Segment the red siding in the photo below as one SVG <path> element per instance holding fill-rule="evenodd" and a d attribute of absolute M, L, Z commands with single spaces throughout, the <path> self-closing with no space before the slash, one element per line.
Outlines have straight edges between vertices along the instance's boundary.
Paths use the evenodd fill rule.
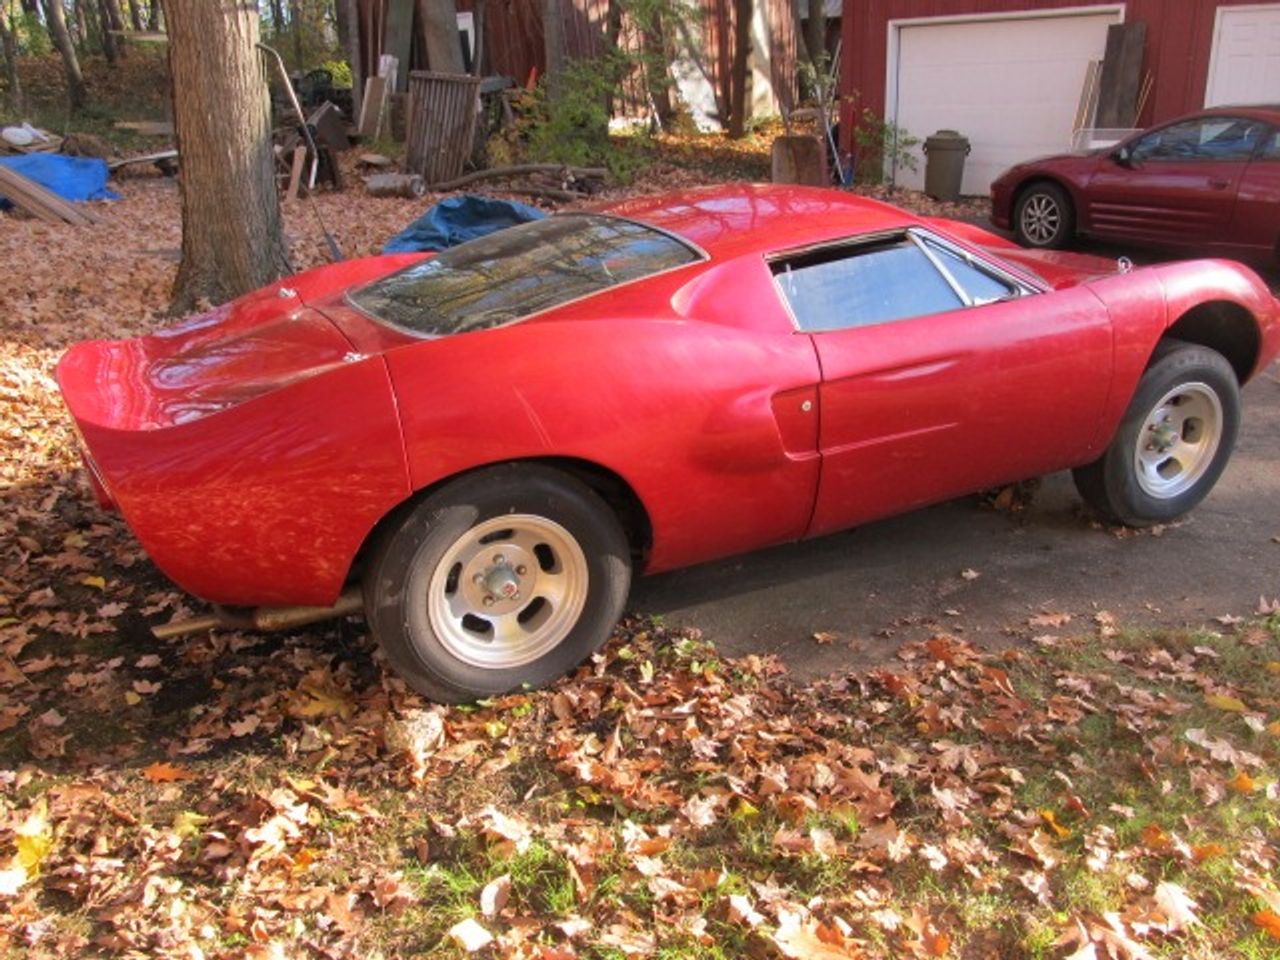
<path fill-rule="evenodd" d="M 1144 127 L 1201 107 L 1204 101 L 1216 10 L 1220 6 L 1259 4 L 1275 0 L 1129 0 L 1123 3 L 1125 22 L 1146 22 L 1147 40 L 1144 69 L 1154 75 L 1153 91 L 1138 123 Z M 844 0 L 841 74 L 842 110 L 842 149 L 851 149 L 854 94 L 859 105 L 883 114 L 887 64 L 888 25 L 891 20 L 1112 5 L 1088 0 Z"/>

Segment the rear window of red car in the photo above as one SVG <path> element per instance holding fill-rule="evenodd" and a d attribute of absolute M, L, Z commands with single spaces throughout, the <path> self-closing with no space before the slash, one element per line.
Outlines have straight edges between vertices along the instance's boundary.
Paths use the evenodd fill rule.
<path fill-rule="evenodd" d="M 444 251 L 434 257 L 352 292 L 348 297 L 354 305 L 379 320 L 421 335 L 441 336 L 496 327 L 597 292 L 702 259 L 696 249 L 670 235 L 629 220 L 594 214 L 563 214 L 500 231 Z"/>

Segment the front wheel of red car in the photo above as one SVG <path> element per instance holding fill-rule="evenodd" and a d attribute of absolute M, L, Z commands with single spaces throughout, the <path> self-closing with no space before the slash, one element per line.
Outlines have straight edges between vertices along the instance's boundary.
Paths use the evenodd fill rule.
<path fill-rule="evenodd" d="M 1205 347 L 1169 339 L 1161 344 L 1154 361 L 1144 374 L 1112 442 L 1099 460 L 1073 471 L 1076 485 L 1083 498 L 1102 515 L 1132 526 L 1145 526 L 1173 519 L 1195 507 L 1213 488 L 1231 456 L 1240 424 L 1240 389 L 1234 370 L 1220 353 Z"/>
<path fill-rule="evenodd" d="M 488 468 L 453 482 L 414 505 L 378 546 L 364 580 L 365 604 L 371 631 L 394 668 L 414 689 L 439 702 L 462 702 L 547 683 L 577 665 L 604 643 L 621 615 L 629 587 L 631 568 L 628 541 L 613 511 L 592 489 L 567 474 L 538 464 L 510 464 Z"/>
<path fill-rule="evenodd" d="M 1070 198 L 1062 188 L 1053 183 L 1041 182 L 1030 185 L 1019 195 L 1014 212 L 1014 227 L 1017 240 L 1024 245 L 1035 248 L 1056 249 L 1066 246 L 1072 238 L 1075 228 L 1074 210 Z"/>

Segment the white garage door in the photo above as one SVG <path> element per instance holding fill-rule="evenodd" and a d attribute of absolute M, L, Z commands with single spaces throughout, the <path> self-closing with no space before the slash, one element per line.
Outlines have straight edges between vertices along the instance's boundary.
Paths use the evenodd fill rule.
<path fill-rule="evenodd" d="M 914 21 L 894 23 L 889 38 L 889 77 L 886 113 L 910 134 L 923 140 L 938 129 L 957 129 L 972 142 L 961 190 L 967 194 L 986 194 L 993 179 L 1014 163 L 1070 148 L 1073 125 L 1089 61 L 1104 57 L 1107 27 L 1121 19 L 1118 11 L 1044 16 L 1012 15 L 1006 18 L 958 22 Z M 917 146 L 917 171 L 897 170 L 897 183 L 918 189 L 923 186 L 925 160 Z"/>
<path fill-rule="evenodd" d="M 1274 103 L 1280 100 L 1280 3 L 1255 6 L 1223 7 L 1218 8 L 1205 102 L 1206 106 Z"/>

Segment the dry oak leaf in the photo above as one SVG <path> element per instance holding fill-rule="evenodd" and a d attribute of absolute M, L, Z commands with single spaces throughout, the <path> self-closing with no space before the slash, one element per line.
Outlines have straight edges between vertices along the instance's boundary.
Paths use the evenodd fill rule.
<path fill-rule="evenodd" d="M 1256 783 L 1245 771 L 1239 771 L 1232 779 L 1227 782 L 1227 786 L 1234 791 L 1243 794 L 1247 794 L 1253 792 L 1257 787 Z"/>
<path fill-rule="evenodd" d="M 196 773 L 164 761 L 153 763 L 141 771 L 142 776 L 149 781 L 157 783 L 172 782 L 196 779 Z"/>
<path fill-rule="evenodd" d="M 1166 919 L 1166 929 L 1170 932 L 1179 932 L 1187 930 L 1201 922 L 1196 914 L 1197 904 L 1180 885 L 1170 882 L 1161 882 L 1157 886 L 1154 896 L 1155 903 L 1159 911 Z"/>
<path fill-rule="evenodd" d="M 354 705 L 336 685 L 326 670 L 321 669 L 310 672 L 302 681 L 297 689 L 289 695 L 288 713 L 296 718 L 307 719 L 315 719 L 337 716 L 347 720 L 354 712 Z"/>
<path fill-rule="evenodd" d="M 857 960 L 863 956 L 862 952 L 836 928 L 810 919 L 803 919 L 799 913 L 781 910 L 778 930 L 772 935 L 772 940 L 784 956 L 793 960 Z"/>

